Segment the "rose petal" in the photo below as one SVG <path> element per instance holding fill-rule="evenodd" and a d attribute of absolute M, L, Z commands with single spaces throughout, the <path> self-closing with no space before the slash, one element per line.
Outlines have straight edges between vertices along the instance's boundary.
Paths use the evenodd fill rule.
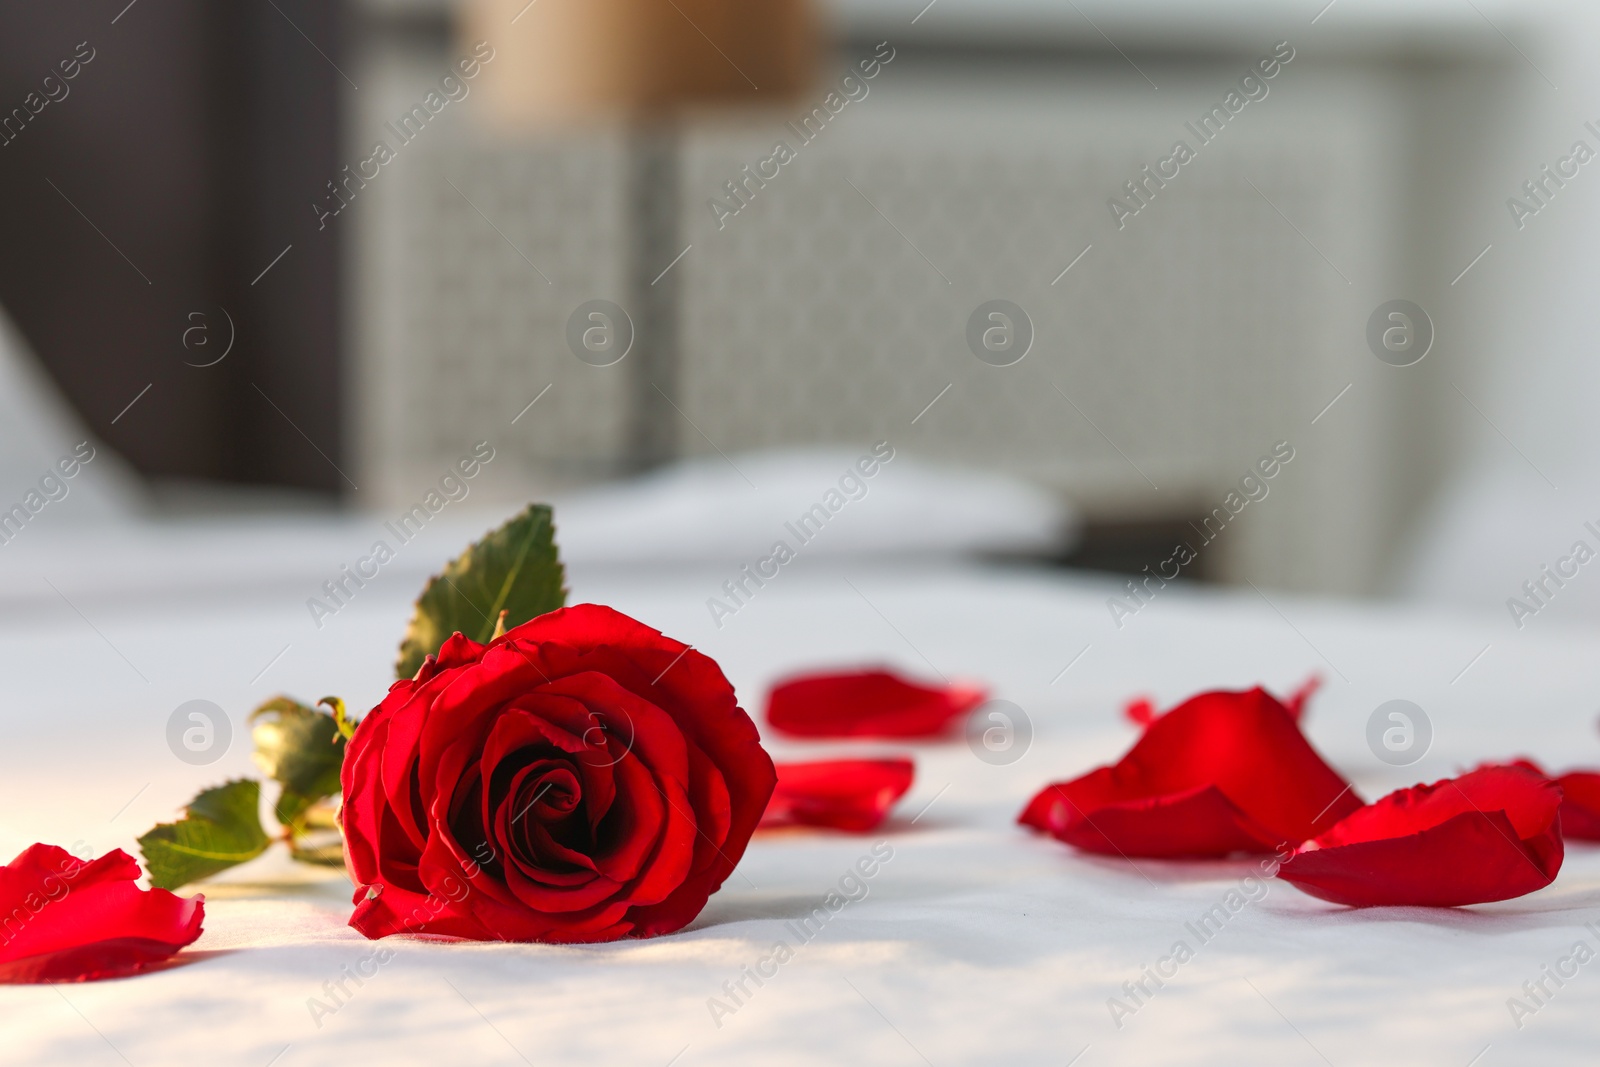
<path fill-rule="evenodd" d="M 722 776 L 730 815 L 724 836 L 701 825 L 695 835 L 691 871 L 677 888 L 657 905 L 636 907 L 632 913 L 639 936 L 652 936 L 681 928 L 694 918 L 737 866 L 774 787 L 775 773 L 751 719 L 738 705 L 732 687 L 712 659 L 610 609 L 590 604 L 564 610 L 581 614 L 569 624 L 607 642 L 582 653 L 578 660 L 587 667 L 599 670 L 670 714 L 690 746 L 691 769 L 699 765 L 693 753 L 698 749 Z M 721 795 L 723 790 L 705 790 L 698 781 L 691 783 L 690 804 Z M 553 612 L 525 625 L 534 633 L 557 624 Z"/>
<path fill-rule="evenodd" d="M 1310 700 L 1323 685 L 1323 677 L 1318 674 L 1312 674 L 1296 691 L 1283 701 L 1285 708 L 1297 722 L 1303 721 L 1305 711 Z"/>
<path fill-rule="evenodd" d="M 662 830 L 650 855 L 640 864 L 638 873 L 628 885 L 626 891 L 629 901 L 641 905 L 658 904 L 682 885 L 692 870 L 696 839 L 700 832 L 688 796 L 682 785 L 670 777 L 651 777 L 650 782 L 659 792 Z M 630 798 L 642 800 L 653 797 L 646 784 L 642 783 L 628 792 Z M 619 771 L 631 773 L 640 762 L 630 752 L 618 766 Z"/>
<path fill-rule="evenodd" d="M 1249 818 L 1215 786 L 1207 785 L 1176 793 L 1127 801 L 1096 799 L 1097 786 L 1111 775 L 1113 768 L 1101 768 L 1084 778 L 1050 787 L 1035 796 L 1018 820 L 1085 851 L 1130 856 L 1169 858 L 1223 857 L 1238 852 L 1271 852 L 1278 843 L 1277 836 Z"/>
<path fill-rule="evenodd" d="M 676 723 L 664 709 L 628 690 L 611 677 L 595 671 L 585 671 L 551 682 L 540 691 L 570 697 L 582 703 L 589 712 L 588 729 L 604 731 L 624 741 L 626 748 L 644 761 L 654 775 L 669 777 L 681 784 L 688 781 L 687 741 Z"/>
<path fill-rule="evenodd" d="M 1288 708 L 1258 687 L 1244 692 L 1215 691 L 1197 695 L 1164 715 L 1152 718 L 1140 739 L 1117 764 L 1047 787 L 1031 800 L 1018 821 L 1089 851 L 1128 856 L 1215 857 L 1238 851 L 1265 852 L 1306 840 L 1362 804 L 1351 788 L 1309 745 Z"/>
<path fill-rule="evenodd" d="M 473 751 L 480 750 L 503 710 L 515 700 L 548 684 L 549 677 L 537 657 L 511 645 L 497 644 L 485 650 L 483 660 L 434 676 L 418 695 L 428 702 L 422 712 L 423 726 L 417 738 L 414 758 L 421 783 L 439 783 L 441 762 L 464 746 Z"/>
<path fill-rule="evenodd" d="M 589 669 L 549 683 L 540 693 L 555 693 L 579 700 L 587 709 L 589 731 L 596 731 L 625 745 L 616 757 L 615 773 L 633 783 L 631 788 L 619 790 L 619 801 L 596 828 L 596 863 L 604 874 L 619 881 L 634 879 L 637 871 L 645 873 L 628 887 L 627 897 L 640 904 L 654 904 L 686 875 L 692 852 L 685 853 L 681 863 L 667 837 L 679 842 L 691 840 L 699 828 L 695 810 L 686 792 L 690 776 L 689 743 L 667 712 L 625 688 L 610 676 Z M 597 757 L 609 750 L 589 745 L 589 751 Z"/>
<path fill-rule="evenodd" d="M 1457 778 L 1399 790 L 1355 812 L 1301 848 L 1279 868 L 1278 875 L 1314 897 L 1352 906 L 1392 905 L 1457 906 L 1514 898 L 1544 887 L 1553 880 L 1563 861 L 1563 846 L 1559 817 L 1562 807 L 1561 787 L 1537 772 L 1520 766 L 1486 766 Z"/>
<path fill-rule="evenodd" d="M 539 759 L 517 771 L 494 812 L 495 839 L 506 844 L 504 860 L 532 878 L 555 885 L 577 885 L 592 879 L 595 862 L 580 849 L 593 843 L 584 839 L 565 843 L 575 829 L 588 839 L 588 820 L 572 815 L 582 798 L 577 775 L 565 760 Z"/>
<path fill-rule="evenodd" d="M 353 881 L 359 884 L 372 882 L 378 878 L 378 843 L 386 807 L 386 798 L 380 789 L 356 789 L 352 783 L 372 781 L 378 777 L 378 767 L 387 735 L 387 726 L 382 720 L 393 713 L 380 714 L 384 709 L 368 714 L 360 726 L 374 742 L 365 744 L 358 749 L 348 748 L 341 769 L 342 797 L 339 812 L 340 825 L 344 831 L 346 864 Z"/>
<path fill-rule="evenodd" d="M 1505 765 L 1522 767 L 1553 779 L 1562 788 L 1561 827 L 1563 840 L 1600 841 L 1600 773 L 1589 771 L 1572 771 L 1559 776 L 1551 775 L 1535 762 L 1524 757 L 1510 761 Z"/>
<path fill-rule="evenodd" d="M 479 940 L 494 939 L 491 930 L 447 899 L 388 886 L 357 885 L 353 897 L 355 908 L 348 924 L 365 936 L 373 939 L 400 934 L 424 934 L 454 936 Z"/>
<path fill-rule="evenodd" d="M 0 870 L 0 982 L 13 983 L 93 980 L 136 973 L 168 958 L 200 937 L 204 915 L 202 896 L 184 898 L 162 889 L 141 890 L 136 883 L 141 868 L 132 857 L 118 849 L 86 863 L 57 847 L 36 843 Z"/>
<path fill-rule="evenodd" d="M 885 669 L 858 672 L 809 674 L 790 678 L 775 686 L 768 698 L 767 721 L 780 732 L 803 737 L 858 737 L 891 738 L 934 736 L 944 733 L 956 719 L 982 704 L 988 695 L 984 688 L 960 685 L 938 687 L 915 683 Z"/>
<path fill-rule="evenodd" d="M 721 885 L 737 863 L 773 789 L 775 774 L 750 717 L 739 707 L 730 684 L 713 660 L 623 616 L 616 616 L 627 625 L 608 626 L 608 633 L 619 642 L 590 649 L 577 658 L 577 667 L 601 670 L 620 684 L 667 712 L 682 732 L 688 747 L 692 777 L 690 798 L 701 823 L 715 814 L 701 807 L 703 801 L 719 810 L 725 796 L 729 815 L 725 832 L 720 825 L 700 825 L 692 872 L 669 905 L 676 916 L 700 894 L 708 895 Z M 697 771 L 712 767 L 721 779 L 720 785 L 699 780 Z"/>
<path fill-rule="evenodd" d="M 778 784 L 762 818 L 761 826 L 808 825 L 861 833 L 879 826 L 895 802 L 908 791 L 913 782 L 914 764 L 909 758 L 867 760 L 839 760 L 777 764 Z"/>
<path fill-rule="evenodd" d="M 1600 773 L 1587 771 L 1573 771 L 1554 779 L 1564 792 L 1561 810 L 1561 829 L 1564 838 L 1588 841 L 1600 841 Z"/>
<path fill-rule="evenodd" d="M 484 744 L 478 758 L 483 767 L 494 768 L 519 746 L 548 745 L 568 754 L 581 780 L 585 800 L 584 809 L 591 826 L 596 825 L 609 809 L 615 797 L 614 766 L 616 761 L 605 748 L 595 746 L 604 736 L 603 729 L 582 701 L 552 691 L 552 687 L 546 686 L 529 695 L 520 698 L 504 710 Z"/>

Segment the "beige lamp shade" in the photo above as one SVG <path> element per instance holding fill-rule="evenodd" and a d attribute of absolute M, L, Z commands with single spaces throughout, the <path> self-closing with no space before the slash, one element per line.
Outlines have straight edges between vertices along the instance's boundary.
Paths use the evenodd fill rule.
<path fill-rule="evenodd" d="M 478 113 L 497 125 L 516 126 L 587 119 L 610 114 L 631 117 L 665 114 L 685 105 L 729 103 L 774 104 L 787 102 L 811 85 L 819 54 L 819 21 L 812 0 L 532 0 L 463 0 L 462 29 L 467 47 L 484 40 L 494 49 L 494 58 L 484 66 L 477 88 L 484 96 Z"/>

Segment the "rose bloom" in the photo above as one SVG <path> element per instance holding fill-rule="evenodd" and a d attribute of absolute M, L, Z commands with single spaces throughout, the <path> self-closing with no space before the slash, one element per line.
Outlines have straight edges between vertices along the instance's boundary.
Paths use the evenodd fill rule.
<path fill-rule="evenodd" d="M 486 646 L 455 633 L 412 679 L 399 681 L 357 728 L 343 763 L 342 784 L 347 866 L 357 886 L 351 925 L 371 939 L 406 932 L 516 941 L 592 942 L 669 933 L 689 923 L 735 868 L 775 786 L 775 769 L 730 684 L 712 660 L 610 608 L 585 604 L 553 611 L 515 628 Z"/>

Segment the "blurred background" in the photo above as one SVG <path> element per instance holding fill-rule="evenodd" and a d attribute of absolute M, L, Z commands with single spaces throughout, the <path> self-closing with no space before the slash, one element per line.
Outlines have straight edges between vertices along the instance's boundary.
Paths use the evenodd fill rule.
<path fill-rule="evenodd" d="M 774 517 L 799 515 L 878 441 L 895 449 L 880 498 L 834 550 L 956 552 L 1131 574 L 1194 547 L 1184 578 L 1356 597 L 1407 598 L 1496 613 L 1600 522 L 1592 412 L 1600 387 L 1593 322 L 1600 211 L 1600 80 L 1586 52 L 1598 20 L 1578 5 L 1481 1 L 762 0 L 86 0 L 0 7 L 0 306 L 0 504 L 1 570 L 11 595 L 51 597 L 21 553 L 112 534 L 174 570 L 195 566 L 195 530 L 229 530 L 293 557 L 317 523 L 365 531 L 416 506 L 481 441 L 495 454 L 470 490 L 485 515 L 536 497 L 556 499 L 566 553 L 638 561 L 764 553 Z M 1551 614 L 1600 618 L 1600 580 L 1544 587 Z M 95 588 L 139 577 L 77 557 L 72 571 Z M 59 461 L 83 441 L 95 455 L 69 478 Z M 259 577 L 237 554 L 215 573 Z"/>

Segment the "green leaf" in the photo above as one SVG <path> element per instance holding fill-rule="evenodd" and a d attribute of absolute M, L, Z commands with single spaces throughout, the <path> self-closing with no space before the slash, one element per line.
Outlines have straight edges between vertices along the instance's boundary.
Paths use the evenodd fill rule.
<path fill-rule="evenodd" d="M 264 772 L 283 786 L 273 812 L 280 823 L 297 830 L 302 814 L 316 802 L 339 792 L 341 767 L 347 741 L 333 715 L 304 705 L 284 696 L 276 696 L 251 712 L 255 748 L 254 759 Z"/>
<path fill-rule="evenodd" d="M 185 818 L 175 823 L 160 824 L 138 839 L 152 886 L 171 890 L 198 880 L 259 856 L 270 842 L 259 821 L 259 782 L 244 778 L 202 791 L 187 805 Z"/>
<path fill-rule="evenodd" d="M 551 508 L 533 503 L 504 525 L 486 535 L 449 564 L 423 590 L 402 643 L 396 669 L 398 678 L 412 678 L 427 656 L 437 652 L 448 637 L 458 631 L 479 642 L 488 642 L 494 634 L 499 613 L 505 611 L 507 629 L 565 605 L 564 573 L 555 545 Z"/>

